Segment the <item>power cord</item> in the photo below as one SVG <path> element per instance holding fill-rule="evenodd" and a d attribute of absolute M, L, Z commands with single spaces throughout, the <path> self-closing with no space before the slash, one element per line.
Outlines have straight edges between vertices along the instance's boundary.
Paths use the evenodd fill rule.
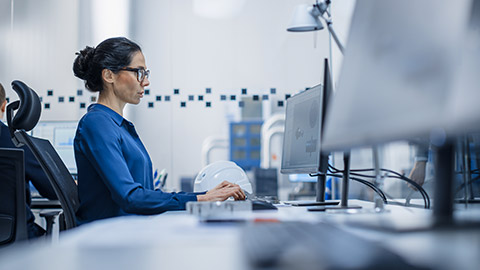
<path fill-rule="evenodd" d="M 380 170 L 395 175 L 388 175 L 385 177 L 399 179 L 407 182 L 416 188 L 421 194 L 423 198 L 425 206 L 425 208 L 429 209 L 430 207 L 430 199 L 427 192 L 418 184 L 412 180 L 397 172 L 387 169 L 381 168 Z M 351 169 L 350 172 L 351 175 L 368 178 L 376 178 L 376 176 L 372 175 L 361 174 L 357 172 L 363 172 L 374 171 L 373 167 L 372 169 Z M 342 173 L 343 171 L 344 170 L 340 170 L 329 164 L 329 170 L 333 173 Z"/>
<path fill-rule="evenodd" d="M 354 177 L 351 177 L 348 179 L 356 181 L 367 186 L 373 190 L 381 197 L 385 204 L 388 204 L 386 194 L 385 196 L 384 192 L 372 183 L 366 180 Z M 343 175 L 335 174 L 327 174 L 327 176 L 330 176 L 339 178 L 343 177 Z"/>

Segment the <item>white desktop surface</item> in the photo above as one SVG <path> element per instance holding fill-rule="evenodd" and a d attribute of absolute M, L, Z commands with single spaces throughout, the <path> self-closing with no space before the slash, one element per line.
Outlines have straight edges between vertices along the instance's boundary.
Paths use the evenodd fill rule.
<path fill-rule="evenodd" d="M 197 218 L 182 211 L 152 216 L 133 216 L 116 218 L 90 223 L 61 234 L 59 242 L 53 244 L 40 241 L 27 246 L 21 245 L 0 250 L 0 269 L 158 269 L 249 269 L 244 261 L 240 243 L 242 241 L 240 232 L 245 223 L 200 223 Z M 345 214 L 317 212 L 309 212 L 303 207 L 279 207 L 278 211 L 253 212 L 246 216 L 250 221 L 262 219 L 277 219 L 281 221 L 326 221 L 336 223 L 341 227 L 366 238 L 381 242 L 411 262 L 417 264 L 428 264 L 434 269 L 480 269 L 480 228 L 473 230 L 431 231 L 408 233 L 395 233 L 361 228 L 350 225 L 352 221 L 363 220 L 378 222 L 385 220 L 428 220 L 431 213 L 427 210 L 388 205 L 389 212 L 380 214 L 370 213 Z M 363 205 L 365 209 L 373 209 L 373 203 L 353 200 L 349 204 Z M 480 217 L 480 211 L 470 209 L 466 214 Z"/>

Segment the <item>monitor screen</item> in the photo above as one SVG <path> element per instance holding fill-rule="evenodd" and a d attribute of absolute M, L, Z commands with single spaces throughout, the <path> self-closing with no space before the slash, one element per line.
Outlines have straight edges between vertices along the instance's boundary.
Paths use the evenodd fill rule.
<path fill-rule="evenodd" d="M 480 98 L 480 91 L 479 87 L 480 83 L 480 16 L 480 1 L 473 1 L 470 19 L 468 23 L 460 52 L 458 71 L 454 84 L 450 92 L 450 102 L 449 111 L 445 119 L 449 120 L 446 125 L 451 133 L 456 136 L 459 133 L 472 132 L 476 132 L 480 131 L 480 106 L 477 105 Z"/>
<path fill-rule="evenodd" d="M 469 1 L 459 1 L 452 5 L 439 4 L 437 0 L 414 1 L 414 4 L 407 4 L 403 1 L 365 0 L 357 3 L 355 8 L 337 90 L 326 115 L 325 130 L 322 142 L 322 149 L 327 151 L 344 150 L 358 146 L 371 145 L 419 136 L 428 135 L 430 131 L 442 125 L 442 116 L 447 103 L 447 98 L 456 68 L 456 61 L 461 34 L 468 17 Z"/>
<path fill-rule="evenodd" d="M 281 172 L 286 174 L 309 173 L 317 173 L 319 166 L 321 127 L 322 99 L 322 86 L 319 85 L 291 97 L 287 101 L 286 110 L 285 129 L 283 142 L 282 161 Z"/>
<path fill-rule="evenodd" d="M 77 121 L 41 121 L 36 125 L 31 134 L 32 136 L 49 140 L 65 164 L 68 169 L 72 174 L 77 173 L 76 165 L 74 155 L 73 142 L 75 135 L 76 130 L 78 123 Z"/>

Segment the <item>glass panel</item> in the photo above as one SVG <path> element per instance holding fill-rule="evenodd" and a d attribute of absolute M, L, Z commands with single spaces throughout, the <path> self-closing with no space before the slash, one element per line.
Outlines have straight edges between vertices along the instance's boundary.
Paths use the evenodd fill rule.
<path fill-rule="evenodd" d="M 250 159 L 257 160 L 261 159 L 260 158 L 260 151 L 258 150 L 252 150 L 250 153 Z"/>
<path fill-rule="evenodd" d="M 246 138 L 234 138 L 233 143 L 234 146 L 246 146 L 247 143 Z"/>
<path fill-rule="evenodd" d="M 245 150 L 234 150 L 233 155 L 233 159 L 238 160 L 246 159 L 246 154 Z"/>
<path fill-rule="evenodd" d="M 233 125 L 233 134 L 239 136 L 241 136 L 245 134 L 246 132 L 246 126 L 244 125 Z"/>
<path fill-rule="evenodd" d="M 250 138 L 250 146 L 253 147 L 260 146 L 260 138 L 256 137 L 258 138 Z"/>
<path fill-rule="evenodd" d="M 250 128 L 250 133 L 253 134 L 260 134 L 261 130 L 261 125 L 251 125 Z"/>

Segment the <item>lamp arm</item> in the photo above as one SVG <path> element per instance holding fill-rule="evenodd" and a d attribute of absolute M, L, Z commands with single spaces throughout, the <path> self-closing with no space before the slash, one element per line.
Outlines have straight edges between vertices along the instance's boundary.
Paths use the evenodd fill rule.
<path fill-rule="evenodd" d="M 344 54 L 344 48 L 334 30 L 332 26 L 332 24 L 331 20 L 328 20 L 324 18 L 327 24 L 328 29 L 331 34 L 333 37 L 338 47 L 342 54 Z"/>
<path fill-rule="evenodd" d="M 333 37 L 336 43 L 342 54 L 344 54 L 344 48 L 332 26 L 332 22 L 330 13 L 328 11 L 328 6 L 330 5 L 330 1 L 327 0 L 326 2 L 322 2 L 318 3 L 318 0 L 316 3 L 313 10 L 312 15 L 317 16 L 323 18 L 325 21 L 327 25 L 329 31 Z M 326 18 L 324 16 L 324 12 L 325 13 L 330 17 Z"/>

